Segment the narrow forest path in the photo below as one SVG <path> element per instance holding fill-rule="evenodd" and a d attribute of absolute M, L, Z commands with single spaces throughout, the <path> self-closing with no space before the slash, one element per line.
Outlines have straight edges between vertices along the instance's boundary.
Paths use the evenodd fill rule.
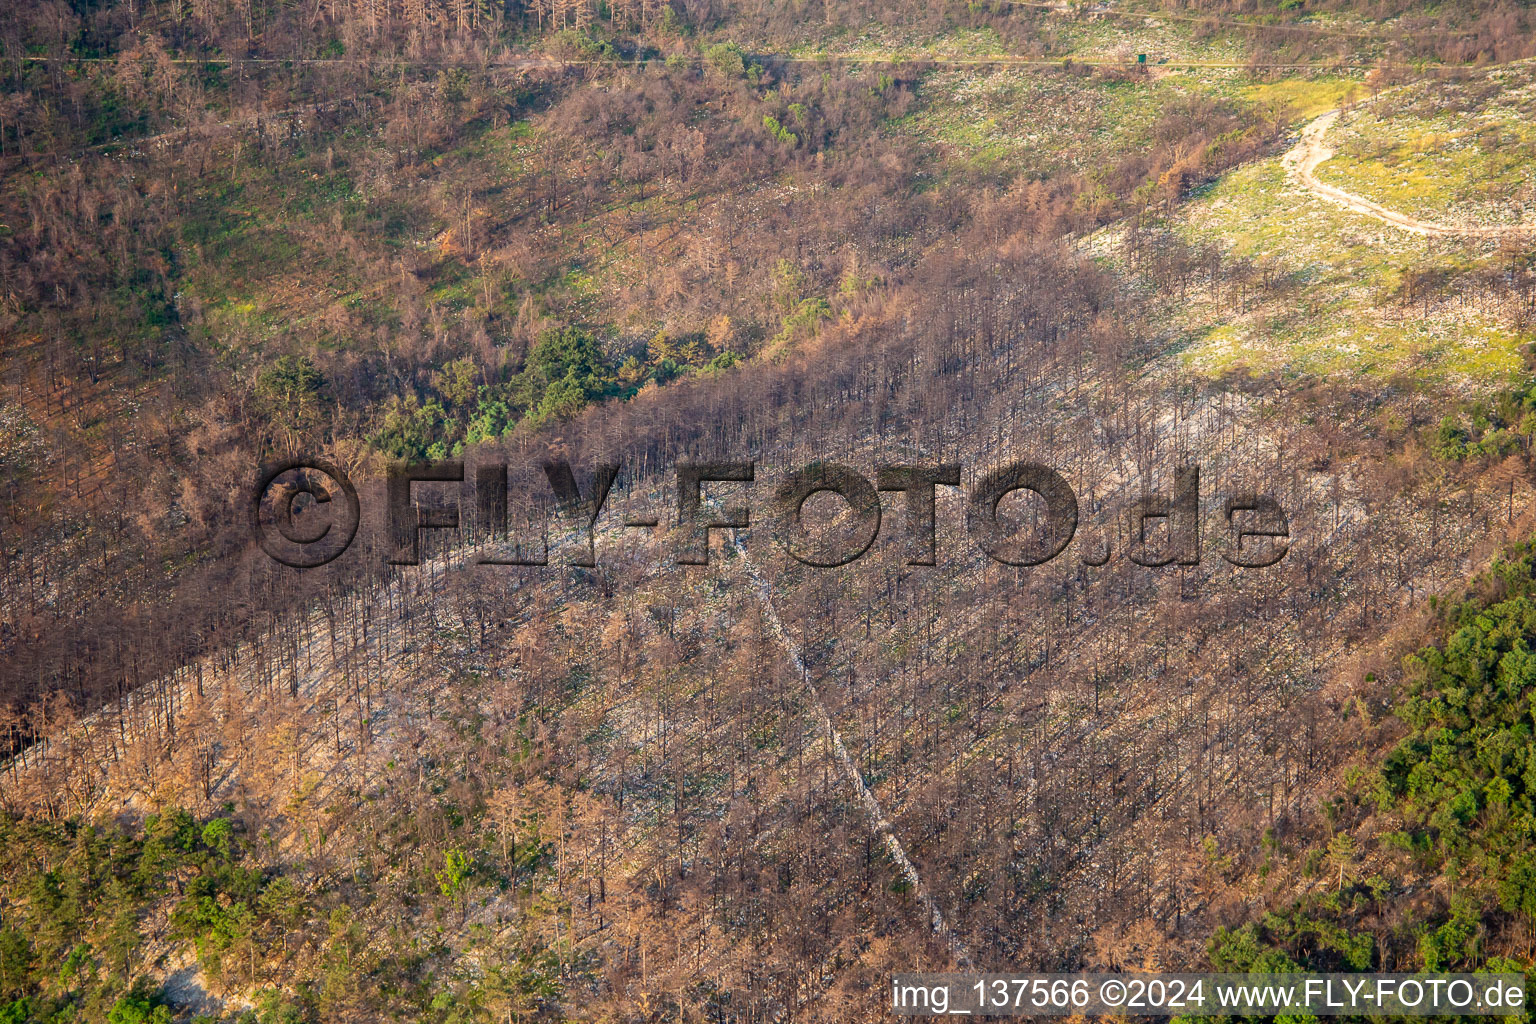
<path fill-rule="evenodd" d="M 945 944 L 956 965 L 964 971 L 974 966 L 966 946 L 949 926 L 938 903 L 922 880 L 875 796 L 865 782 L 859 769 L 848 752 L 805 663 L 799 646 L 787 632 L 773 604 L 772 589 L 748 551 L 739 531 L 732 530 L 730 543 L 750 576 L 767 627 L 784 652 L 812 700 L 818 722 L 829 744 L 838 767 L 858 797 L 871 830 L 882 843 L 919 904 L 927 915 L 929 927 Z M 705 499 L 718 510 L 718 503 Z"/>
<path fill-rule="evenodd" d="M 1441 237 L 1477 237 L 1498 236 L 1520 232 L 1536 231 L 1536 226 L 1516 225 L 1482 226 L 1466 226 L 1423 220 L 1389 208 L 1319 180 L 1315 175 L 1316 168 L 1333 156 L 1335 151 L 1325 143 L 1324 137 L 1341 115 L 1341 110 L 1335 109 L 1323 114 L 1307 125 L 1296 145 L 1283 156 L 1283 163 L 1289 176 L 1309 192 L 1326 201 L 1400 229 L 1421 235 Z"/>

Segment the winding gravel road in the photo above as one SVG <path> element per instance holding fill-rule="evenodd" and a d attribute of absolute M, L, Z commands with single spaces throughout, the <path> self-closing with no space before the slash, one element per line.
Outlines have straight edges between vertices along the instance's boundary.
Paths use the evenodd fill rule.
<path fill-rule="evenodd" d="M 1341 110 L 1335 109 L 1323 114 L 1305 127 L 1297 144 L 1283 156 L 1283 162 L 1290 177 L 1319 198 L 1403 230 L 1423 235 L 1445 237 L 1495 236 L 1536 231 L 1536 225 L 1467 226 L 1422 220 L 1388 208 L 1369 200 L 1318 180 L 1314 173 L 1317 167 L 1334 155 L 1334 150 L 1325 144 L 1324 137 L 1340 116 Z"/>

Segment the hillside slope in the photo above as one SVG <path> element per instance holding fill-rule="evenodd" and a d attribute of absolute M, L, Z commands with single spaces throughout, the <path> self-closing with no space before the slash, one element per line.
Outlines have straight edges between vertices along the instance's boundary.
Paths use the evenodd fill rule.
<path fill-rule="evenodd" d="M 1375 964 L 1462 967 L 1529 958 L 1498 856 L 1465 906 L 1438 899 L 1443 856 L 1507 843 L 1490 790 L 1442 843 L 1444 809 L 1406 781 L 1463 663 L 1430 675 L 1399 658 L 1475 615 L 1441 605 L 1536 524 L 1529 333 L 1536 279 L 1527 238 L 1419 237 L 1318 198 L 1284 168 L 1302 126 L 1360 89 L 1405 72 L 1387 56 L 1524 57 L 1523 21 L 1490 8 L 1366 21 L 1317 4 L 1287 23 L 1072 16 L 967 5 L 872 12 L 830 3 L 819 26 L 769 5 L 722 12 L 682 5 L 524 10 L 517 26 L 390 13 L 373 26 L 338 7 L 266 24 L 135 14 L 108 4 L 2 36 L 45 51 L 1 68 L 22 93 L 6 178 L 4 645 L 7 759 L 0 774 L 0 1014 L 21 1020 L 881 1020 L 891 971 L 971 965 L 983 970 L 1243 966 L 1276 949 L 1296 962 L 1387 919 L 1383 900 L 1413 899 Z M 938 487 L 934 565 L 912 564 L 903 497 L 886 494 L 879 540 L 850 565 L 813 569 L 787 557 L 770 522 L 773 490 L 797 468 L 832 461 L 875 481 L 879 466 L 959 464 L 960 485 Z M 549 567 L 477 564 L 507 550 L 473 530 L 428 535 L 422 566 L 388 566 L 381 467 L 388 458 L 506 459 L 516 535 L 552 543 Z M 284 568 L 251 543 L 244 492 L 259 458 L 318 452 L 357 477 L 366 513 L 357 543 L 323 570 Z M 992 469 L 1023 458 L 1059 471 L 1079 503 L 1073 541 L 1048 565 L 1006 566 L 976 546 L 967 498 Z M 678 563 L 677 466 L 752 459 L 755 480 L 708 486 L 712 503 L 748 502 L 753 522 L 698 567 Z M 1355 108 L 1323 140 L 1340 151 L 1313 173 L 1375 203 L 1386 107 Z M 622 465 L 585 568 L 541 465 L 563 457 L 586 489 L 599 463 Z M 1460 117 L 1479 122 L 1522 108 L 1526 70 L 1483 66 L 1430 72 Z M 1174 539 L 1131 515 L 1146 494 L 1169 495 L 1199 467 L 1198 561 L 1132 562 Z M 1288 518 L 1288 553 L 1270 567 L 1233 566 L 1233 498 L 1270 495 Z M 987 68 L 965 62 L 990 49 L 1111 62 Z M 222 123 L 144 150 L 109 139 L 160 134 L 191 110 Z M 1167 27 L 1167 52 L 1249 65 L 1168 73 L 1146 36 Z M 958 59 L 867 65 L 860 48 L 900 45 Z M 1006 530 L 1038 531 L 1041 508 L 1018 494 L 999 507 Z M 1367 895 L 1375 866 L 1417 859 L 1423 874 Z M 1479 942 L 1420 945 L 1408 935 L 1467 925 L 1475 908 Z M 1357 781 L 1387 763 L 1375 819 Z M 1499 642 L 1512 649 L 1530 617 L 1507 608 Z M 839 505 L 820 494 L 806 515 L 836 528 Z M 326 95 L 335 108 L 246 121 Z M 1152 71 L 1113 56 L 1135 44 L 1152 50 Z M 471 486 L 428 491 L 473 508 Z"/>

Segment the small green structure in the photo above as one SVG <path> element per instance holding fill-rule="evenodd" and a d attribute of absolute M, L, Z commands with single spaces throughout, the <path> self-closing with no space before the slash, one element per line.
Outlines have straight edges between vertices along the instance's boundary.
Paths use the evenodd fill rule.
<path fill-rule="evenodd" d="M 1147 62 L 1147 53 L 1137 53 L 1137 65 L 1145 65 Z"/>

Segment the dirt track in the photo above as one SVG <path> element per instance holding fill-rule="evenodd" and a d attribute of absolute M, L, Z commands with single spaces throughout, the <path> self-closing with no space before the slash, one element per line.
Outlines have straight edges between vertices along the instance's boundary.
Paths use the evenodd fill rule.
<path fill-rule="evenodd" d="M 1496 236 L 1536 230 L 1525 225 L 1465 226 L 1422 220 L 1391 209 L 1318 180 L 1313 173 L 1318 166 L 1334 155 L 1334 150 L 1324 144 L 1324 136 L 1341 114 L 1336 108 L 1320 116 L 1306 126 L 1299 141 L 1282 159 L 1288 174 L 1310 192 L 1325 200 L 1406 231 L 1429 236 Z"/>

